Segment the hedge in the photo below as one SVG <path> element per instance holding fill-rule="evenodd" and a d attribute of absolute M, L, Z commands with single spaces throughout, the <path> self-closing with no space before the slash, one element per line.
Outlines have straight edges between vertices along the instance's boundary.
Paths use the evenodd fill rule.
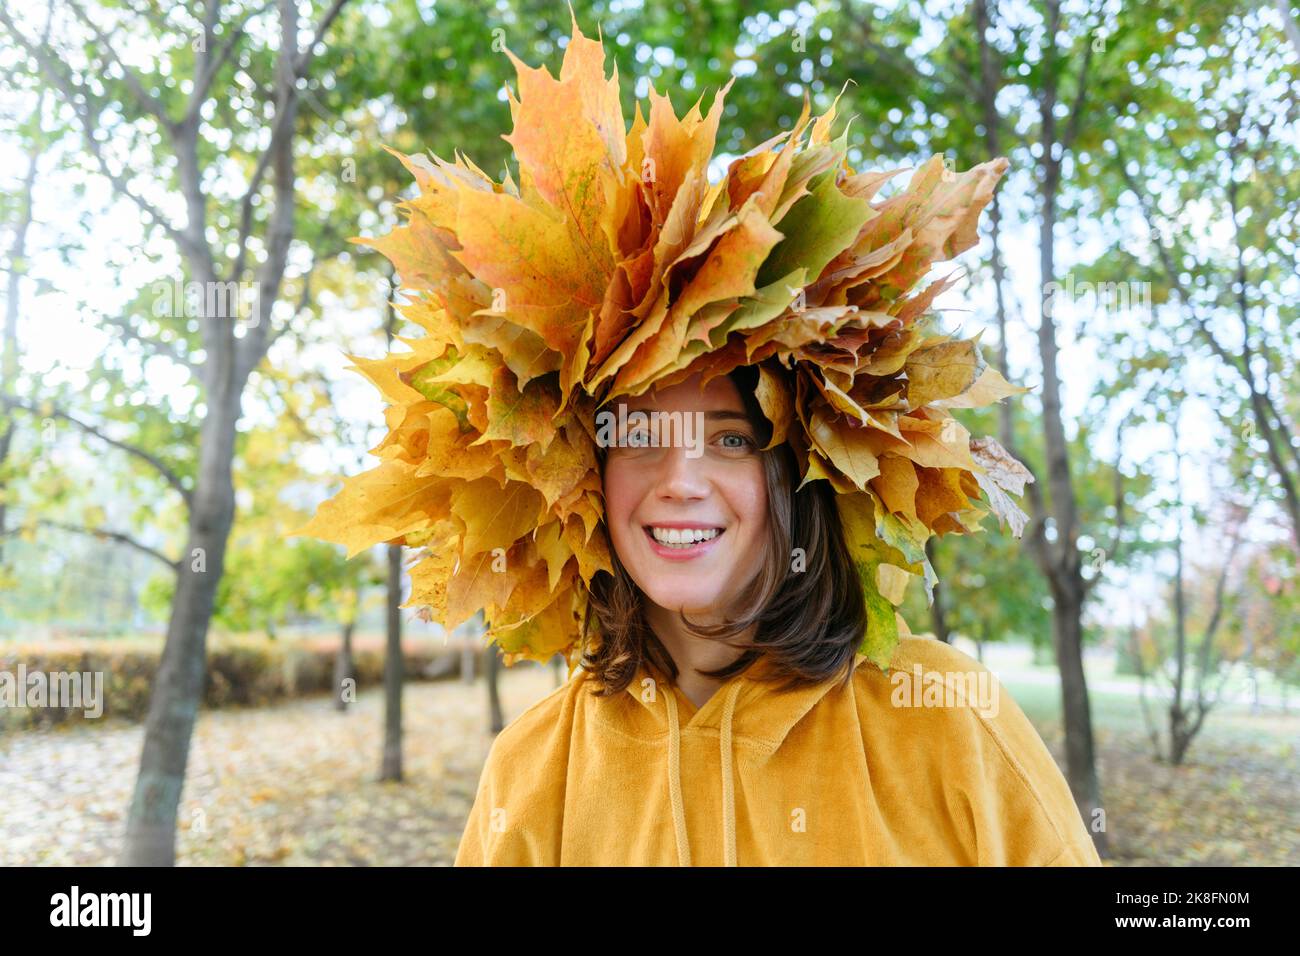
<path fill-rule="evenodd" d="M 53 691 L 47 691 L 46 706 L 25 707 L 25 687 L 18 685 L 21 664 L 27 674 L 102 674 L 101 697 L 102 717 L 120 717 L 141 722 L 146 717 L 161 652 L 161 640 L 127 639 L 54 640 L 38 644 L 0 641 L 0 675 L 9 674 L 18 706 L 8 707 L 6 677 L 0 676 L 0 732 L 85 721 L 86 700 L 79 706 L 53 706 Z M 333 677 L 339 638 L 279 639 L 240 636 L 212 639 L 208 648 L 203 705 L 207 708 L 258 707 L 306 695 L 333 692 Z M 459 659 L 460 649 L 431 641 L 403 641 L 404 670 L 407 680 L 426 680 L 459 673 L 459 668 L 449 666 L 449 655 Z M 383 683 L 384 639 L 359 635 L 353 639 L 353 670 L 358 689 Z"/>

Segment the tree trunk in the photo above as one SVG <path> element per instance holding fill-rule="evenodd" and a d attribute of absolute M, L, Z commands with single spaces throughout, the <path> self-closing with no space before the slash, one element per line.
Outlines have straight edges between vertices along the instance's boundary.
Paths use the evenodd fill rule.
<path fill-rule="evenodd" d="M 0 361 L 0 396 L 15 393 L 19 373 L 18 350 L 18 325 L 23 278 L 28 270 L 26 249 L 28 231 L 33 221 L 33 196 L 43 144 L 38 141 L 28 156 L 28 166 L 18 197 L 21 211 L 13 225 L 13 241 L 10 251 L 3 335 L 3 352 Z M 0 567 L 3 567 L 3 551 L 7 526 L 7 506 L 6 483 L 3 479 L 4 466 L 10 452 L 15 427 L 15 417 L 9 413 L 0 424 Z M 39 124 L 44 114 L 47 90 L 42 88 L 35 112 Z M 48 35 L 51 18 L 47 18 L 46 30 Z"/>
<path fill-rule="evenodd" d="M 337 711 L 346 711 L 349 702 L 344 681 L 352 680 L 351 690 L 354 694 L 356 689 L 352 650 L 352 642 L 355 626 L 355 619 L 344 621 L 340 648 L 335 660 L 334 678 L 333 682 L 335 698 L 334 705 Z"/>
<path fill-rule="evenodd" d="M 937 639 L 945 643 L 951 643 L 951 635 L 947 626 L 944 608 L 944 590 L 942 584 L 936 584 L 933 589 L 932 600 L 930 606 L 932 629 Z M 932 566 L 935 564 L 935 552 L 934 537 L 926 539 L 925 548 L 926 555 Z"/>
<path fill-rule="evenodd" d="M 1049 82 L 1039 105 L 1042 128 L 1040 264 L 1040 321 L 1038 336 L 1042 373 L 1042 417 L 1052 517 L 1055 525 L 1055 541 L 1044 542 L 1039 554 L 1047 558 L 1044 569 L 1053 597 L 1053 643 L 1060 674 L 1067 763 L 1066 775 L 1078 807 L 1091 832 L 1099 857 L 1109 857 L 1106 831 L 1094 824 L 1104 817 L 1097 774 L 1089 701 L 1082 659 L 1083 628 L 1082 617 L 1085 589 L 1078 546 L 1078 515 L 1063 421 L 1055 325 L 1049 306 L 1049 285 L 1055 281 L 1055 252 L 1054 239 L 1064 146 L 1056 134 L 1056 83 Z M 1048 36 L 1054 39 L 1060 27 L 1060 3 L 1049 3 Z M 1058 62 L 1049 58 L 1046 71 L 1054 77 Z"/>
<path fill-rule="evenodd" d="M 209 392 L 210 406 L 200 431 L 200 468 L 190 516 L 187 548 L 180 564 L 164 649 L 154 684 L 139 771 L 129 811 L 121 863 L 126 866 L 174 866 L 177 813 L 184 782 L 190 743 L 203 693 L 206 669 L 206 638 L 223 569 L 225 552 L 236 509 L 232 470 L 236 425 L 241 412 L 239 391 L 228 389 Z"/>
<path fill-rule="evenodd" d="M 1137 631 L 1136 618 L 1129 625 L 1129 637 L 1134 668 L 1138 677 L 1138 698 L 1143 721 L 1151 741 L 1153 757 L 1157 762 L 1163 760 L 1159 731 L 1148 707 L 1146 695 L 1146 672 Z"/>
<path fill-rule="evenodd" d="M 1258 676 L 1253 657 L 1249 662 L 1249 677 L 1251 688 L 1251 711 L 1252 716 L 1258 716 L 1261 712 L 1262 707 Z"/>
<path fill-rule="evenodd" d="M 1173 693 L 1169 710 L 1170 762 L 1175 766 L 1180 764 L 1186 751 L 1186 714 L 1182 705 L 1186 660 L 1186 626 L 1183 547 L 1183 510 L 1181 472 L 1182 457 L 1179 442 L 1178 414 L 1175 410 L 1172 429 L 1175 459 L 1175 471 L 1174 480 L 1176 513 L 1174 599 L 1174 655 L 1175 671 Z"/>
<path fill-rule="evenodd" d="M 501 702 L 498 679 L 501 668 L 500 656 L 495 644 L 488 642 L 483 652 L 486 656 L 485 669 L 485 674 L 488 693 L 489 725 L 491 733 L 497 734 L 504 728 L 505 724 Z"/>
<path fill-rule="evenodd" d="M 461 632 L 461 675 L 462 683 L 472 686 L 476 677 L 476 643 L 473 638 L 465 634 L 462 627 Z"/>
<path fill-rule="evenodd" d="M 403 779 L 402 756 L 402 699 L 403 665 L 401 637 L 402 567 L 402 545 L 389 545 L 387 549 L 388 565 L 387 604 L 387 636 L 384 679 L 385 701 L 385 734 L 381 774 L 380 780 L 399 781 Z"/>

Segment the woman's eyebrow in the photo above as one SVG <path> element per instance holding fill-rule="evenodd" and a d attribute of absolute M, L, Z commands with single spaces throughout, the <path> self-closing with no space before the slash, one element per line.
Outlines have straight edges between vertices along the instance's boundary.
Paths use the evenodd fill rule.
<path fill-rule="evenodd" d="M 711 410 L 704 413 L 706 421 L 716 421 L 720 420 L 750 422 L 749 416 L 745 412 L 730 410 Z M 665 413 L 660 410 L 638 406 L 628 406 L 628 413 L 639 411 L 645 413 L 649 413 L 653 411 L 661 411 L 661 414 L 674 414 L 672 413 Z"/>

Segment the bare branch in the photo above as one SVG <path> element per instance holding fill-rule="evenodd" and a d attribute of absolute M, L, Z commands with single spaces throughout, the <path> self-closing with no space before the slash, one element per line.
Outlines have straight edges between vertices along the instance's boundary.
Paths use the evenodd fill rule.
<path fill-rule="evenodd" d="M 161 552 L 133 538 L 125 533 L 105 528 L 93 528 L 54 521 L 46 519 L 36 519 L 35 524 L 41 526 L 95 537 L 102 540 L 111 540 L 124 544 L 161 562 L 174 572 L 179 571 L 179 562 L 168 557 Z M 0 537 L 12 536 L 20 532 L 18 527 L 1 533 Z"/>
<path fill-rule="evenodd" d="M 1284 29 L 1297 54 L 1300 55 L 1300 29 L 1291 13 L 1291 4 L 1286 0 L 1275 0 L 1275 5 L 1283 21 Z"/>
<path fill-rule="evenodd" d="M 293 316 L 280 327 L 269 333 L 263 354 L 269 351 L 276 341 L 291 328 L 295 320 L 311 306 L 311 279 L 318 262 L 314 260 L 307 273 L 302 276 L 302 289 Z"/>
<path fill-rule="evenodd" d="M 90 18 L 81 5 L 74 0 L 65 0 L 77 16 L 92 32 L 109 57 L 120 69 L 126 82 L 145 110 L 158 119 L 163 126 L 170 132 L 175 128 L 167 114 L 163 103 L 145 89 L 136 74 L 121 60 L 109 39 Z"/>
<path fill-rule="evenodd" d="M 1229 366 L 1237 367 L 1236 358 L 1228 353 L 1217 340 L 1197 309 L 1193 307 L 1192 301 L 1180 278 L 1180 274 L 1160 236 L 1155 216 L 1150 205 L 1148 193 L 1140 188 L 1132 174 L 1128 171 L 1124 151 L 1116 142 L 1116 157 L 1117 165 L 1128 188 L 1134 195 L 1151 234 L 1151 241 L 1169 280 L 1188 308 L 1188 312 L 1214 354 Z"/>
<path fill-rule="evenodd" d="M 1113 489 L 1115 513 L 1115 522 L 1109 548 L 1104 551 L 1104 560 L 1114 561 L 1119 552 L 1125 522 L 1124 501 L 1124 477 L 1120 467 L 1123 449 L 1124 420 L 1121 420 L 1116 429 L 1116 461 L 1114 467 Z M 1084 592 L 1086 596 L 1103 577 L 1099 572 L 1092 578 L 1084 581 Z"/>
<path fill-rule="evenodd" d="M 242 382 L 257 367 L 275 342 L 293 326 L 296 320 L 310 305 L 311 290 L 310 285 L 311 276 L 317 263 L 313 262 L 312 266 L 302 278 L 303 288 L 293 315 L 280 327 L 264 333 L 260 340 L 254 339 L 251 333 L 237 342 L 238 362 L 236 374 Z"/>
<path fill-rule="evenodd" d="M 0 395 L 0 405 L 21 409 L 37 416 L 46 416 L 61 419 L 150 465 L 180 494 L 188 507 L 192 504 L 192 494 L 185 486 L 176 472 L 155 455 L 137 446 L 111 437 L 99 429 L 77 418 L 58 408 L 52 407 L 47 411 L 40 406 L 27 403 L 11 396 Z"/>
<path fill-rule="evenodd" d="M 1067 150 L 1071 148 L 1080 130 L 1090 75 L 1090 69 L 1093 50 L 1093 42 L 1086 42 L 1086 50 L 1079 74 L 1077 92 L 1071 107 L 1071 113 L 1068 127 L 1066 133 L 1061 142 L 1063 149 Z"/>
<path fill-rule="evenodd" d="M 247 256 L 247 242 L 252 230 L 253 199 L 261 187 L 262 180 L 273 159 L 282 164 L 287 160 L 282 154 L 292 133 L 292 127 L 297 115 L 298 95 L 295 82 L 304 76 L 315 55 L 314 51 L 326 31 L 344 6 L 347 0 L 335 0 L 332 7 L 319 23 L 309 47 L 299 55 L 294 55 L 289 47 L 293 39 L 282 31 L 282 56 L 277 68 L 276 91 L 276 118 L 268 146 L 259 158 L 240 203 L 240 225 L 237 239 L 238 251 L 231 274 L 233 281 L 240 281 L 244 270 Z M 288 168 L 292 177 L 292 155 L 287 157 Z M 276 259 L 273 255 L 268 257 L 267 267 Z M 277 169 L 277 179 L 282 178 L 281 170 Z M 258 301 L 273 301 L 273 296 Z M 281 207 L 277 199 L 276 211 Z M 263 274 L 271 275 L 268 268 Z M 277 182 L 277 192 L 281 183 Z"/>
<path fill-rule="evenodd" d="M 103 322 L 119 330 L 129 339 L 136 342 L 147 352 L 162 357 L 187 368 L 196 376 L 201 376 L 201 366 L 192 360 L 174 345 L 157 338 L 146 336 L 137 331 L 125 317 L 101 316 Z"/>
<path fill-rule="evenodd" d="M 295 76 L 299 78 L 305 77 L 312 61 L 316 55 L 316 49 L 323 39 L 324 35 L 341 11 L 347 0 L 334 0 L 332 7 L 322 18 L 313 34 L 313 38 L 307 46 L 299 55 L 295 63 Z"/>
<path fill-rule="evenodd" d="M 220 12 L 220 0 L 209 0 L 204 6 L 204 14 L 202 20 L 202 41 L 196 53 L 194 65 L 194 76 L 195 84 L 191 92 L 190 101 L 181 122 L 181 127 L 197 130 L 200 108 L 207 95 L 207 87 L 198 82 L 207 76 L 209 65 L 213 60 L 211 50 L 215 42 L 215 29 Z"/>
<path fill-rule="evenodd" d="M 60 93 L 62 98 L 73 110 L 79 122 L 88 151 L 97 164 L 102 175 L 109 180 L 119 194 L 131 200 L 153 223 L 161 228 L 189 255 L 202 254 L 190 237 L 170 224 L 166 216 L 142 196 L 133 191 L 123 175 L 112 170 L 95 135 L 96 125 L 90 111 L 90 104 L 94 102 L 92 94 L 62 69 L 62 61 L 55 51 L 45 43 L 35 44 L 22 34 L 4 9 L 0 6 L 0 19 L 18 44 L 38 62 L 42 72 Z M 84 104 L 78 101 L 78 95 L 84 99 Z"/>
<path fill-rule="evenodd" d="M 216 76 L 232 55 L 239 42 L 243 37 L 250 22 L 274 6 L 275 0 L 269 0 L 261 6 L 247 13 L 237 25 L 233 26 L 228 37 L 213 57 L 205 53 L 199 59 L 196 70 L 197 76 L 185 120 L 188 124 L 195 121 Z M 205 36 L 205 49 L 215 36 L 209 26 Z M 215 11 L 218 4 L 212 3 L 209 11 Z"/>
<path fill-rule="evenodd" d="M 281 378 L 275 375 L 263 376 L 268 382 L 272 391 L 282 404 L 284 414 L 293 424 L 300 436 L 309 441 L 317 441 L 319 437 L 310 430 L 302 417 L 294 406 L 290 395 L 286 392 L 285 385 Z"/>
<path fill-rule="evenodd" d="M 294 230 L 295 180 L 293 132 L 298 111 L 297 76 L 295 70 L 298 53 L 296 43 L 298 24 L 297 11 L 293 0 L 280 0 L 280 50 L 276 65 L 276 120 L 270 142 L 258 165 L 261 171 L 272 165 L 274 205 L 266 226 L 264 241 L 267 253 L 258 275 L 258 304 L 268 311 L 279 296 Z M 249 334 L 236 343 L 235 371 L 245 376 L 265 355 L 270 324 L 269 319 L 248 330 Z M 250 202 L 244 210 L 237 270 L 233 277 L 238 282 L 246 252 L 244 227 L 251 211 L 251 193 L 244 198 Z M 238 378 L 240 385 L 246 379 Z"/>

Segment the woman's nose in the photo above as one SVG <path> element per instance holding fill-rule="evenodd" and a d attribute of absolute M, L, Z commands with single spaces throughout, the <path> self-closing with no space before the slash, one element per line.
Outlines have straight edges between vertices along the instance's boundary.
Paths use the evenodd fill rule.
<path fill-rule="evenodd" d="M 656 492 L 660 497 L 679 498 L 696 498 L 705 496 L 709 488 L 706 458 L 699 456 L 691 456 L 689 447 L 677 446 L 664 449 L 656 465 L 658 469 Z"/>

